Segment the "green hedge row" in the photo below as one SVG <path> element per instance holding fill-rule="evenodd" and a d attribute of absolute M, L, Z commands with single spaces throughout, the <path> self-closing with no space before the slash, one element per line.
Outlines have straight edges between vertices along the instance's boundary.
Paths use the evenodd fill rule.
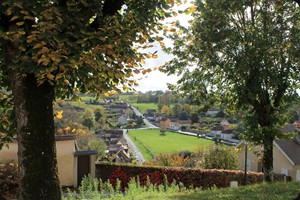
<path fill-rule="evenodd" d="M 104 181 L 110 180 L 111 183 L 115 183 L 117 179 L 121 180 L 122 188 L 126 187 L 131 178 L 136 178 L 138 175 L 141 185 L 146 185 L 147 177 L 149 177 L 152 184 L 160 184 L 164 183 L 164 176 L 166 175 L 169 183 L 172 183 L 174 181 L 179 184 L 181 182 L 186 187 L 210 188 L 215 186 L 219 188 L 225 187 L 229 187 L 231 181 L 237 181 L 239 185 L 244 185 L 244 171 L 238 170 L 230 170 L 208 169 L 197 169 L 175 168 L 154 167 L 130 165 L 126 165 L 105 163 L 96 163 L 96 177 L 100 178 Z M 259 183 L 263 182 L 263 174 L 254 172 L 247 172 L 247 184 L 252 184 Z M 274 174 L 274 181 L 281 182 L 285 181 L 284 175 Z"/>

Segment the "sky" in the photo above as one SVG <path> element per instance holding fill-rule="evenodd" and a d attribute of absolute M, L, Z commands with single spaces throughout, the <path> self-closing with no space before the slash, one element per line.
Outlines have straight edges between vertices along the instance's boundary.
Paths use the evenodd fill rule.
<path fill-rule="evenodd" d="M 177 82 L 176 81 L 180 78 L 175 75 L 168 76 L 162 72 L 158 71 L 160 70 L 156 70 L 146 74 L 142 79 L 138 81 L 139 86 L 135 88 L 136 90 L 141 92 L 152 91 L 160 90 L 164 91 L 168 90 L 167 85 L 167 83 L 175 84 Z M 154 59 L 149 59 L 145 60 L 145 65 L 144 63 L 145 68 L 149 68 L 153 69 L 162 65 L 166 62 L 172 59 L 174 57 L 171 55 L 169 55 L 163 52 L 159 44 L 154 44 L 154 48 L 148 50 L 153 53 L 153 52 L 157 51 L 158 58 Z M 165 20 L 164 23 L 168 24 L 169 23 L 173 21 L 179 20 L 181 25 L 188 26 L 188 22 L 191 18 L 191 16 L 188 16 L 184 14 L 180 14 L 175 18 L 170 18 Z M 174 9 L 182 9 L 186 8 L 192 4 L 186 4 L 176 8 Z M 167 46 L 171 46 L 172 44 L 173 43 L 169 40 L 165 39 L 164 42 Z"/>

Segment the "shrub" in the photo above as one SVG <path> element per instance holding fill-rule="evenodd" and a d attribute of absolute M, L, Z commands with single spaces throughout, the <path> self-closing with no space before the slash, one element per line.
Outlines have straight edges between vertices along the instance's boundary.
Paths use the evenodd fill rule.
<path fill-rule="evenodd" d="M 10 162 L 1 167 L 0 168 L 0 194 L 7 196 L 16 195 L 18 186 L 18 182 L 19 178 L 18 173 L 18 166 L 14 162 Z"/>

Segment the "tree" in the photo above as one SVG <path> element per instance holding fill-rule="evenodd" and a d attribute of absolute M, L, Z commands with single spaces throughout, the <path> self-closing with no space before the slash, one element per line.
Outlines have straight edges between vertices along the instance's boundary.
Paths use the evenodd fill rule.
<path fill-rule="evenodd" d="M 87 109 L 83 114 L 82 119 L 82 121 L 83 119 L 82 124 L 85 126 L 90 130 L 91 128 L 95 126 L 95 117 L 93 111 L 89 109 Z"/>
<path fill-rule="evenodd" d="M 167 130 L 165 126 L 161 126 L 160 129 L 160 135 L 164 136 L 167 134 L 164 134 L 168 131 Z"/>
<path fill-rule="evenodd" d="M 191 121 L 192 124 L 200 122 L 199 121 L 199 117 L 197 113 L 193 113 L 193 115 L 192 113 L 190 117 Z"/>
<path fill-rule="evenodd" d="M 103 109 L 100 107 L 99 107 L 95 109 L 94 112 L 95 117 L 95 121 L 98 122 L 99 120 L 103 115 Z"/>
<path fill-rule="evenodd" d="M 170 107 L 167 105 L 163 105 L 161 109 L 161 113 L 167 115 L 165 116 L 170 116 Z"/>
<path fill-rule="evenodd" d="M 230 107 L 247 111 L 247 115 L 244 119 L 245 139 L 264 147 L 263 165 L 264 171 L 264 177 L 266 181 L 272 181 L 273 159 L 273 140 L 281 135 L 281 128 L 285 120 L 282 114 L 289 102 L 296 96 L 296 89 L 299 84 L 299 19 L 299 9 L 294 2 L 273 0 L 257 1 L 246 1 L 214 0 L 205 2 L 198 0 L 190 10 L 194 12 L 194 20 L 189 28 L 180 27 L 177 34 L 171 35 L 174 42 L 174 47 L 166 51 L 173 53 L 177 58 L 168 63 L 166 69 L 169 74 L 176 73 L 182 73 L 182 77 L 178 82 L 177 86 L 172 85 L 171 89 L 187 95 L 196 103 L 200 104 L 205 102 L 211 105 L 221 99 Z"/>
<path fill-rule="evenodd" d="M 105 151 L 107 150 L 107 146 L 105 142 L 101 139 L 93 138 L 88 141 L 87 150 L 96 150 L 97 152 L 97 160 L 101 160 L 103 157 L 104 159 L 106 155 Z"/>
<path fill-rule="evenodd" d="M 188 120 L 188 115 L 186 111 L 181 111 L 181 113 L 179 115 L 179 120 Z"/>
<path fill-rule="evenodd" d="M 86 92 L 88 91 L 97 95 L 104 94 L 108 96 L 110 91 L 128 90 L 137 84 L 132 77 L 134 73 L 146 73 L 152 70 L 142 68 L 140 63 L 147 58 L 156 57 L 156 55 L 136 51 L 140 48 L 146 49 L 150 42 L 162 39 L 155 34 L 162 26 L 157 22 L 172 13 L 165 11 L 176 2 L 160 0 L 156 1 L 119 0 L 87 1 L 60 0 L 38 1 L 29 0 L 25 1 L 17 0 L 11 1 L 7 0 L 0 3 L 0 88 L 12 92 L 19 151 L 20 184 L 19 191 L 19 199 L 61 199 L 60 188 L 57 173 L 53 115 L 53 103 L 56 98 L 64 98 L 74 95 L 75 91 Z M 1 115 L 11 114 L 1 111 Z"/>

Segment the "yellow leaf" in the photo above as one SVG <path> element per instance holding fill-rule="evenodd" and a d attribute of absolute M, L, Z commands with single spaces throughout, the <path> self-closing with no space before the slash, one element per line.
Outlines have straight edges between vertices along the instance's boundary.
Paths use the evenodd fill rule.
<path fill-rule="evenodd" d="M 153 58 L 155 59 L 158 58 L 157 54 L 153 54 L 152 57 Z"/>
<path fill-rule="evenodd" d="M 104 95 L 107 99 L 110 95 L 108 93 L 104 93 Z"/>
<path fill-rule="evenodd" d="M 35 49 L 40 48 L 46 45 L 44 44 L 46 43 L 42 42 L 37 44 L 32 48 Z"/>
<path fill-rule="evenodd" d="M 106 56 L 106 60 L 110 63 L 114 62 L 113 61 L 109 56 Z"/>
<path fill-rule="evenodd" d="M 63 115 L 62 117 L 63 111 L 64 110 L 61 110 L 57 112 L 56 118 L 61 119 L 62 119 Z"/>
<path fill-rule="evenodd" d="M 160 41 L 160 46 L 163 47 L 165 46 L 165 43 L 161 42 Z"/>
<path fill-rule="evenodd" d="M 9 7 L 5 12 L 6 15 L 10 16 L 12 13 L 12 11 Z"/>
<path fill-rule="evenodd" d="M 47 78 L 50 80 L 54 80 L 55 78 L 55 76 L 53 74 L 49 73 L 48 75 L 47 73 Z"/>
<path fill-rule="evenodd" d="M 18 8 L 23 9 L 23 8 L 22 4 L 18 3 L 13 3 L 13 6 Z"/>
<path fill-rule="evenodd" d="M 37 38 L 35 36 L 31 35 L 27 37 L 27 42 L 29 43 L 36 40 Z"/>
<path fill-rule="evenodd" d="M 145 69 L 145 70 L 142 71 L 143 76 L 144 75 L 149 71 Z"/>
<path fill-rule="evenodd" d="M 137 70 L 134 70 L 135 75 L 136 74 L 139 74 L 140 72 L 140 71 L 136 69 Z"/>
<path fill-rule="evenodd" d="M 190 7 L 190 12 L 193 12 L 197 10 L 196 5 L 195 7 L 194 5 Z"/>
<path fill-rule="evenodd" d="M 19 16 L 13 16 L 10 21 L 13 21 L 19 18 Z"/>
<path fill-rule="evenodd" d="M 29 15 L 29 13 L 27 11 L 23 10 L 19 12 L 24 15 Z"/>
<path fill-rule="evenodd" d="M 35 18 L 31 16 L 27 15 L 29 16 L 24 16 L 24 19 L 29 19 L 27 20 L 35 21 Z"/>

